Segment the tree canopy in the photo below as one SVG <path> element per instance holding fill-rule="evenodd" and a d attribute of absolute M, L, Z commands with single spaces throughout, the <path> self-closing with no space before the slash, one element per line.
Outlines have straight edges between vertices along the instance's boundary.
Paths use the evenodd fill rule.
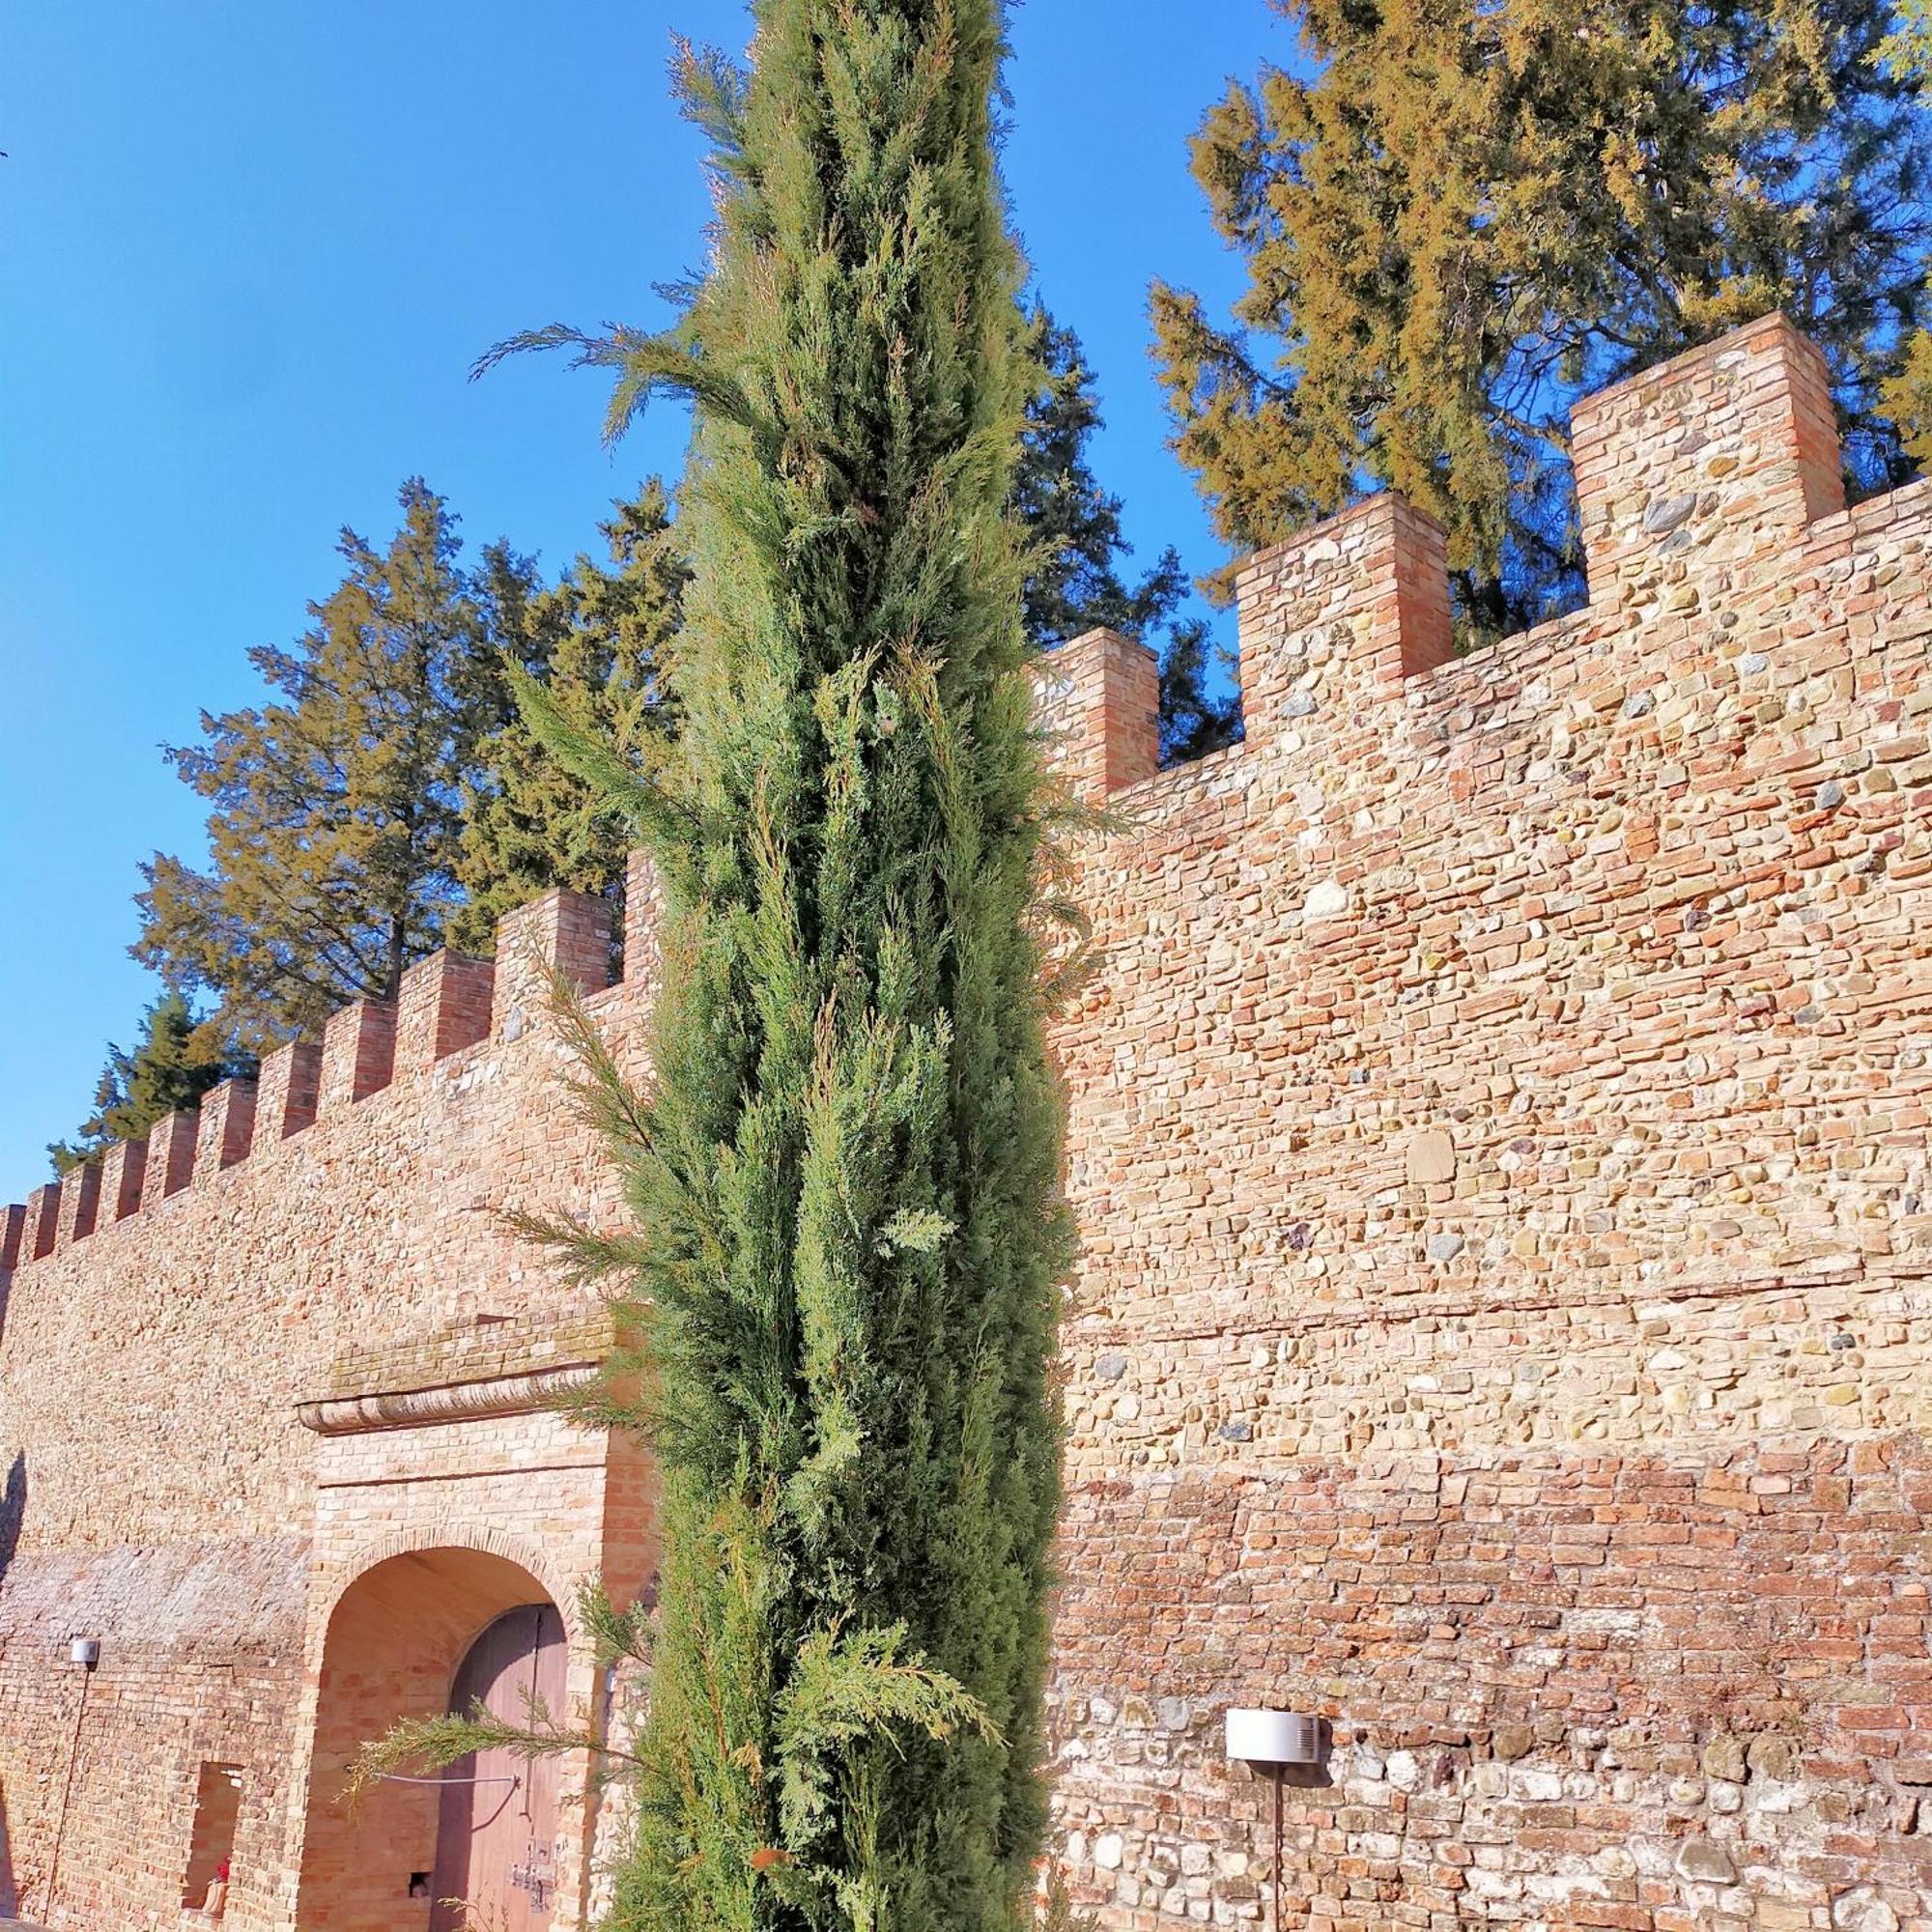
<path fill-rule="evenodd" d="M 499 542 L 467 570 L 448 505 L 417 478 L 401 490 L 402 524 L 385 551 L 346 529 L 338 546 L 347 569 L 339 586 L 311 608 L 313 624 L 291 648 L 256 647 L 248 656 L 276 696 L 265 704 L 202 718 L 202 743 L 166 750 L 183 779 L 209 802 L 207 867 L 160 853 L 143 869 L 142 930 L 132 952 L 174 990 L 210 995 L 216 1009 L 206 1026 L 252 1050 L 314 1028 L 346 1001 L 393 996 L 405 967 L 440 946 L 450 912 L 459 902 L 466 801 L 484 743 L 511 722 L 507 665 L 545 668 L 534 566 Z"/>
<path fill-rule="evenodd" d="M 1276 541 L 1378 485 L 1392 485 L 1444 523 L 1463 634 L 1478 639 L 1519 627 L 1577 600 L 1581 573 L 1564 432 L 1574 397 L 1780 306 L 1827 349 L 1836 379 L 1856 481 L 1878 486 L 1901 473 L 1901 440 L 1882 399 L 1924 307 L 1926 131 L 1909 87 L 1877 57 L 1890 21 L 1886 0 L 1269 0 L 1300 25 L 1306 70 L 1269 69 L 1212 109 L 1194 146 L 1193 165 L 1221 234 L 1247 258 L 1250 283 L 1225 327 L 1194 297 L 1161 285 L 1153 292 L 1158 354 L 1184 459 L 1197 469 L 1223 535 L 1243 548 Z"/>
<path fill-rule="evenodd" d="M 675 720 L 667 677 L 690 573 L 664 485 L 654 478 L 603 526 L 610 564 L 581 554 L 554 584 L 531 600 L 529 629 L 540 643 L 541 675 L 558 714 L 642 770 L 661 759 Z M 466 896 L 448 925 L 453 944 L 487 954 L 498 917 L 554 885 L 588 893 L 607 893 L 622 881 L 633 831 L 609 798 L 558 762 L 519 713 L 477 744 L 474 767 L 464 777 L 465 818 L 455 877 Z"/>
<path fill-rule="evenodd" d="M 250 1057 L 227 1050 L 205 1035 L 184 994 L 170 991 L 149 1006 L 143 1015 L 140 1041 L 130 1052 L 112 1043 L 95 1094 L 94 1109 L 71 1142 L 51 1143 L 48 1150 L 56 1172 L 62 1174 L 100 1155 L 115 1141 L 139 1141 L 167 1114 L 193 1109 L 210 1090 L 224 1080 L 254 1070 Z"/>
<path fill-rule="evenodd" d="M 1907 455 L 1921 465 L 1932 462 L 1932 327 L 1921 322 L 1907 339 L 1896 368 L 1882 387 L 1882 405 L 1895 421 Z M 1932 5 L 1926 0 L 1900 0 L 1892 27 L 1880 53 L 1887 71 L 1898 82 L 1910 86 L 1920 99 L 1932 70 Z M 1927 290 L 1926 314 L 1932 316 L 1932 290 Z"/>
<path fill-rule="evenodd" d="M 668 492 L 654 478 L 603 527 L 608 563 L 581 555 L 548 587 L 529 559 L 498 541 L 466 568 L 449 505 L 416 479 L 401 491 L 402 523 L 385 550 L 346 529 L 338 545 L 346 572 L 293 647 L 250 651 L 274 700 L 204 718 L 201 743 L 166 749 L 169 760 L 209 804 L 207 865 L 158 853 L 145 868 L 137 956 L 174 988 L 212 1001 L 202 1028 L 212 1054 L 226 1040 L 256 1049 L 317 1025 L 345 1001 L 390 995 L 406 966 L 446 942 L 487 953 L 497 917 L 552 886 L 609 892 L 622 879 L 629 832 L 619 812 L 545 751 L 507 696 L 512 667 L 547 683 L 563 714 L 642 769 L 659 757 L 677 722 L 667 671 L 683 619 L 689 566 Z M 1236 699 L 1210 690 L 1207 627 L 1178 616 L 1189 586 L 1173 551 L 1129 584 L 1119 499 L 1098 486 L 1088 450 L 1101 420 L 1092 376 L 1075 336 L 1037 307 L 1028 332 L 1038 373 L 1028 394 L 1012 502 L 1034 544 L 1026 602 L 1029 636 L 1044 646 L 1102 624 L 1163 641 L 1163 741 L 1171 756 L 1195 756 L 1238 735 Z"/>

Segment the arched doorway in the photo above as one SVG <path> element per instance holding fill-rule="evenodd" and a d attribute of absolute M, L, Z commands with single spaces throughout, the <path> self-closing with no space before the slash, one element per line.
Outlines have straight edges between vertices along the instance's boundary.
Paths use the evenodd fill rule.
<path fill-rule="evenodd" d="M 487 1925 L 494 1932 L 551 1932 L 556 1901 L 558 1766 L 554 1758 L 526 1759 L 505 1747 L 483 1749 L 450 1767 L 440 1796 L 437 1853 L 432 1887 L 431 1932 L 465 1932 Z M 460 1716 L 481 1709 L 511 1723 L 524 1724 L 535 1707 L 556 1717 L 564 1708 L 566 1659 L 564 1629 L 555 1605 L 546 1602 L 515 1607 L 497 1618 L 472 1643 L 452 1685 L 449 1709 Z"/>
<path fill-rule="evenodd" d="M 489 1549 L 441 1545 L 380 1559 L 350 1581 L 327 1614 L 319 1660 L 296 1932 L 559 1932 L 578 1923 L 585 1847 L 557 1839 L 582 1831 L 585 1764 L 577 1758 L 469 1774 L 544 1779 L 542 1786 L 454 1786 L 441 1781 L 463 1774 L 460 1766 L 421 1782 L 386 1778 L 346 1804 L 347 1772 L 358 1749 L 402 1719 L 434 1717 L 474 1703 L 479 1687 L 487 1704 L 517 1722 L 526 1715 L 514 1661 L 501 1646 L 530 1644 L 552 1714 L 561 1719 L 589 1698 L 588 1659 L 565 1670 L 564 1628 L 554 1598 L 529 1568 Z M 514 1790 L 520 1837 L 489 1910 L 468 1864 L 457 1881 L 455 1837 L 444 1832 L 444 1807 L 458 1794 L 466 1807 Z M 513 1882 L 533 1840 L 549 1846 L 545 1916 L 528 1913 L 532 1892 Z M 521 1828 L 525 1791 L 548 1795 L 552 1816 L 544 1837 Z M 477 1910 L 452 1916 L 438 1900 L 469 1897 Z"/>

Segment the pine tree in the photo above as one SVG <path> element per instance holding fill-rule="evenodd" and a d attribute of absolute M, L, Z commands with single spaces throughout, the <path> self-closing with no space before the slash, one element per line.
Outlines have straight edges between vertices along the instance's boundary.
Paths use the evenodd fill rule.
<path fill-rule="evenodd" d="M 62 1174 L 99 1156 L 116 1141 L 139 1141 L 166 1114 L 194 1108 L 209 1091 L 224 1080 L 253 1071 L 251 1057 L 224 1048 L 198 1024 L 186 999 L 180 992 L 168 992 L 150 1006 L 143 1014 L 141 1042 L 131 1053 L 110 1043 L 107 1060 L 97 1087 L 93 1113 L 80 1128 L 75 1141 L 51 1144 L 48 1150 L 56 1172 Z"/>
<path fill-rule="evenodd" d="M 1922 466 L 1932 462 L 1932 327 L 1921 325 L 1908 336 L 1896 367 L 1883 384 L 1881 405 L 1896 423 L 1906 456 Z M 1928 76 L 1932 74 L 1932 0 L 1899 0 L 1892 30 L 1881 47 L 1881 60 L 1888 73 L 1922 100 Z M 1923 313 L 1932 317 L 1932 289 L 1928 289 Z"/>
<path fill-rule="evenodd" d="M 618 1264 L 641 1353 L 614 1363 L 607 1414 L 648 1421 L 661 1479 L 662 1567 L 638 1843 L 611 1922 L 626 1932 L 1011 1929 L 1023 1921 L 1043 1825 L 1040 1716 L 1059 1430 L 1049 1363 L 1072 1231 L 1058 1186 L 1062 1103 L 1042 1044 L 1048 988 L 1035 895 L 1048 807 L 1033 724 L 1011 482 L 1028 382 L 993 153 L 992 102 L 1005 44 L 999 0 L 759 0 L 753 73 L 699 54 L 682 63 L 686 101 L 716 139 L 720 208 L 716 267 L 682 325 L 666 337 L 546 330 L 517 346 L 567 343 L 618 373 L 613 428 L 660 386 L 694 397 L 699 428 L 682 516 L 696 568 L 670 680 L 682 729 L 657 780 L 574 731 L 532 681 L 524 696 L 544 736 L 630 809 L 656 854 L 669 904 L 651 1093 L 630 1094 L 585 1037 L 639 1228 L 631 1236 L 577 1236 L 580 1266 Z M 640 1412 L 621 1400 L 631 1370 L 648 1391 Z"/>
<path fill-rule="evenodd" d="M 1037 558 L 1024 589 L 1026 634 L 1038 648 L 1049 648 L 1102 625 L 1154 645 L 1162 630 L 1160 694 L 1162 755 L 1167 761 L 1196 757 L 1234 742 L 1240 734 L 1238 700 L 1231 692 L 1215 696 L 1208 687 L 1208 631 L 1204 622 L 1177 617 L 1190 590 L 1187 575 L 1172 547 L 1129 588 L 1119 569 L 1130 551 L 1122 527 L 1122 500 L 1101 488 L 1088 456 L 1091 440 L 1103 424 L 1094 381 L 1077 335 L 1036 301 L 1028 317 L 1028 339 L 1037 372 L 1028 403 L 1013 501 Z"/>
<path fill-rule="evenodd" d="M 1194 147 L 1194 166 L 1222 235 L 1248 258 L 1251 279 L 1231 329 L 1214 326 L 1197 298 L 1155 288 L 1156 344 L 1185 459 L 1198 469 L 1224 535 L 1241 547 L 1276 541 L 1378 484 L 1392 484 L 1445 524 L 1463 630 L 1477 639 L 1518 627 L 1577 599 L 1581 572 L 1564 438 L 1574 396 L 1779 306 L 1826 347 L 1835 368 L 1856 480 L 1880 485 L 1899 474 L 1899 440 L 1879 401 L 1925 301 L 1919 259 L 1927 233 L 1925 130 L 1904 86 L 1874 58 L 1888 27 L 1889 0 L 1269 0 L 1300 22 L 1312 71 L 1269 71 L 1214 108 Z"/>
<path fill-rule="evenodd" d="M 533 627 L 534 567 L 499 544 L 485 551 L 475 571 L 462 568 L 454 517 L 418 479 L 401 491 L 402 526 L 384 553 L 346 529 L 338 547 L 348 568 L 340 586 L 312 608 L 313 627 L 290 649 L 257 647 L 249 657 L 278 697 L 263 705 L 202 718 L 203 744 L 167 750 L 183 779 L 210 803 L 207 869 L 159 853 L 144 869 L 143 928 L 132 953 L 177 990 L 213 996 L 217 1029 L 254 1050 L 317 1025 L 337 1006 L 359 997 L 392 997 L 405 967 L 437 948 L 460 890 L 457 877 L 466 785 L 476 770 L 480 745 L 513 715 L 504 658 L 540 671 L 543 641 Z"/>
<path fill-rule="evenodd" d="M 654 478 L 603 527 L 611 567 L 580 555 L 557 584 L 533 598 L 528 622 L 553 705 L 570 724 L 646 771 L 662 757 L 673 722 L 665 681 L 689 577 L 665 487 Z M 551 754 L 520 716 L 514 716 L 478 748 L 479 768 L 466 783 L 466 815 L 457 878 L 467 896 L 448 925 L 451 942 L 475 952 L 488 952 L 497 918 L 553 886 L 604 894 L 623 879 L 631 834 L 620 810 Z"/>

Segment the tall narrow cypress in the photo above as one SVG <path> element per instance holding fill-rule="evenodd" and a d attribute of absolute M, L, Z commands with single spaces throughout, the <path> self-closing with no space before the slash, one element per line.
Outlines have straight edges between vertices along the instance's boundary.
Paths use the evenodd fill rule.
<path fill-rule="evenodd" d="M 713 270 L 688 318 L 667 337 L 587 344 L 588 359 L 618 364 L 617 418 L 660 386 L 693 395 L 699 419 L 684 504 L 696 575 L 670 677 L 684 724 L 668 772 L 647 784 L 535 709 L 540 729 L 630 808 L 668 887 L 667 973 L 647 1090 L 626 1095 L 606 1066 L 605 1110 L 640 1232 L 584 1258 L 622 1265 L 622 1296 L 637 1326 L 639 1408 L 661 1468 L 663 1557 L 636 1849 L 620 1876 L 614 1926 L 664 1932 L 1010 1930 L 1023 1921 L 1045 1817 L 1039 1761 L 1049 1541 L 1058 1499 L 1058 1416 L 1049 1362 L 1072 1237 L 1059 1184 L 1063 1107 L 1043 1046 L 1044 964 L 1036 895 L 1045 807 L 1020 614 L 1025 569 L 1009 506 L 1028 382 L 993 138 L 1005 23 L 999 0 L 760 0 L 750 74 L 698 55 L 683 64 L 687 97 L 719 144 L 720 213 Z"/>

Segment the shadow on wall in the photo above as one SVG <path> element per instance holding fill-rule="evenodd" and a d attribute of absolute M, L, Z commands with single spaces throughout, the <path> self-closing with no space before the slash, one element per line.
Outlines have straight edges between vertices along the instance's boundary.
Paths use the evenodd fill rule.
<path fill-rule="evenodd" d="M 4 1788 L 0 1788 L 0 1921 L 10 1920 L 19 1908 L 11 1854 L 11 1846 Z"/>
<path fill-rule="evenodd" d="M 4 1583 L 22 1533 L 28 1492 L 27 1467 L 25 1454 L 15 1454 L 8 1470 L 4 1491 L 0 1491 L 0 1583 Z M 19 1888 L 12 1859 L 10 1824 L 5 1787 L 0 1784 L 0 1928 L 14 1926 L 14 1917 L 20 1909 Z M 33 1932 L 22 1924 L 21 1932 Z"/>
<path fill-rule="evenodd" d="M 20 1538 L 25 1513 L 27 1494 L 26 1456 L 22 1453 L 15 1455 L 9 1469 L 4 1491 L 0 1495 L 0 1581 L 4 1581 Z"/>
<path fill-rule="evenodd" d="M 25 1456 L 16 1454 L 8 1471 L 4 1492 L 0 1492 L 0 1581 L 4 1581 L 20 1536 L 25 1510 L 27 1485 Z M 19 1909 L 11 1853 L 5 1789 L 0 1787 L 0 1919 L 8 1919 Z"/>
<path fill-rule="evenodd" d="M 0 1580 L 4 1580 L 19 1540 L 25 1510 L 27 1488 L 25 1456 L 16 1454 L 9 1469 L 4 1491 L 0 1495 Z M 9 1920 L 19 1908 L 12 1859 L 5 1790 L 0 1787 L 0 1921 Z"/>

